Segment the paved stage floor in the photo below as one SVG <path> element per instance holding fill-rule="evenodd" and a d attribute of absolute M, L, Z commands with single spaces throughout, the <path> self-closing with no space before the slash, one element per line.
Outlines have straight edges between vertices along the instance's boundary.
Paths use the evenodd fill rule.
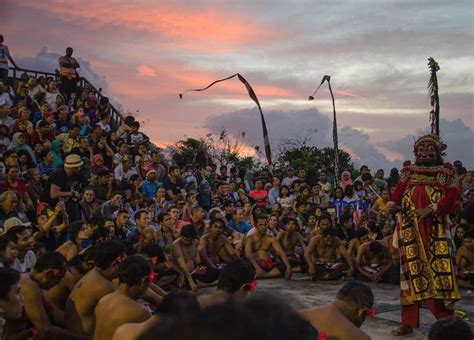
<path fill-rule="evenodd" d="M 294 274 L 292 280 L 288 281 L 284 279 L 258 280 L 257 291 L 272 293 L 285 300 L 296 309 L 308 308 L 323 305 L 332 301 L 342 283 L 322 282 L 311 282 L 306 275 L 298 274 Z M 375 299 L 375 308 L 378 314 L 372 319 L 368 319 L 361 328 L 374 339 L 400 339 L 402 338 L 391 336 L 390 331 L 397 326 L 400 320 L 399 287 L 386 284 L 376 284 L 368 283 L 374 293 Z M 461 310 L 467 313 L 471 327 L 474 328 L 474 292 L 470 292 L 466 290 L 461 290 L 462 300 L 456 303 L 456 309 Z M 429 310 L 423 308 L 420 313 L 420 318 L 421 328 L 411 335 L 403 338 L 406 339 L 425 339 L 431 325 L 435 320 Z"/>

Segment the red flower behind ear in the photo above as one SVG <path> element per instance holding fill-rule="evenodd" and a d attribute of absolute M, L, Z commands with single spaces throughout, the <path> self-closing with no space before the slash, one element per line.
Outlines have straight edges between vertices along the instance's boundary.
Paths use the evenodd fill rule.
<path fill-rule="evenodd" d="M 406 167 L 410 166 L 411 165 L 411 161 L 409 160 L 407 160 L 403 162 L 403 166 Z"/>
<path fill-rule="evenodd" d="M 367 317 L 372 318 L 376 315 L 376 310 L 373 308 L 369 309 L 367 309 L 366 312 L 365 311 Z"/>
<path fill-rule="evenodd" d="M 327 340 L 327 334 L 323 331 L 318 331 L 318 340 Z"/>
<path fill-rule="evenodd" d="M 254 292 L 256 290 L 257 286 L 257 282 L 258 281 L 254 280 L 253 281 L 249 283 L 249 288 L 251 292 Z"/>
<path fill-rule="evenodd" d="M 158 277 L 157 273 L 156 273 L 152 271 L 147 277 L 147 281 L 150 283 L 152 283 L 156 282 Z"/>

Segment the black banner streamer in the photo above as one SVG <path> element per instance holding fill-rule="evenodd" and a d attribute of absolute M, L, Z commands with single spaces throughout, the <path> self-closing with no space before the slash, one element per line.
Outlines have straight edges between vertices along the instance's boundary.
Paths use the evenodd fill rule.
<path fill-rule="evenodd" d="M 336 187 L 338 185 L 339 175 L 339 157 L 338 140 L 337 123 L 336 114 L 335 101 L 330 82 L 331 76 L 325 75 L 322 79 L 319 85 L 312 95 L 308 97 L 308 100 L 314 100 L 316 94 L 320 88 L 323 84 L 323 83 L 327 81 L 332 100 L 333 110 L 333 133 L 334 155 L 334 169 L 335 175 L 334 182 Z"/>
<path fill-rule="evenodd" d="M 197 89 L 190 89 L 183 92 L 179 94 L 180 99 L 182 99 L 184 93 L 191 92 L 195 92 L 204 91 L 208 89 L 217 83 L 225 81 L 233 78 L 237 76 L 240 81 L 244 84 L 248 92 L 249 97 L 255 102 L 259 110 L 261 119 L 263 134 L 265 150 L 266 157 L 269 165 L 272 166 L 272 161 L 271 150 L 268 133 L 264 117 L 263 112 L 258 99 L 252 87 L 244 77 L 238 73 L 233 75 L 226 78 L 220 79 L 213 82 L 207 86 L 203 88 Z"/>
<path fill-rule="evenodd" d="M 431 133 L 440 136 L 440 128 L 439 124 L 440 116 L 440 107 L 438 89 L 438 84 L 437 73 L 440 69 L 439 65 L 431 56 L 428 60 L 428 64 L 431 74 L 428 85 L 429 94 L 432 108 L 430 113 Z"/>

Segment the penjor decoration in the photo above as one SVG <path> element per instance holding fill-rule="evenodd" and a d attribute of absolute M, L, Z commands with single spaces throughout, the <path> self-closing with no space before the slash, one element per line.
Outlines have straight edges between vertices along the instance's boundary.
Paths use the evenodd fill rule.
<path fill-rule="evenodd" d="M 263 112 L 257 97 L 253 89 L 247 80 L 243 76 L 237 73 L 233 75 L 226 78 L 220 79 L 213 82 L 204 88 L 187 90 L 179 94 L 180 99 L 182 99 L 184 93 L 189 92 L 195 91 L 197 92 L 207 90 L 215 84 L 221 82 L 237 77 L 245 86 L 248 92 L 249 96 L 256 104 L 259 110 L 261 119 L 263 134 L 265 150 L 267 161 L 270 167 L 272 165 L 272 161 L 271 150 L 268 133 L 264 117 Z"/>
<path fill-rule="evenodd" d="M 332 100 L 333 110 L 333 133 L 334 155 L 334 170 L 335 174 L 334 178 L 336 187 L 338 185 L 339 173 L 339 159 L 338 138 L 337 125 L 336 114 L 335 101 L 330 82 L 331 76 L 325 75 L 322 79 L 320 84 L 310 97 L 309 95 L 308 100 L 314 100 L 316 94 L 322 85 L 323 83 L 327 81 Z"/>
<path fill-rule="evenodd" d="M 440 109 L 438 89 L 437 71 L 441 70 L 440 69 L 439 64 L 434 60 L 431 56 L 428 60 L 428 64 L 431 74 L 430 81 L 429 79 L 428 87 L 432 110 L 431 108 L 430 114 L 431 134 L 440 135 L 439 121 L 440 113 Z"/>

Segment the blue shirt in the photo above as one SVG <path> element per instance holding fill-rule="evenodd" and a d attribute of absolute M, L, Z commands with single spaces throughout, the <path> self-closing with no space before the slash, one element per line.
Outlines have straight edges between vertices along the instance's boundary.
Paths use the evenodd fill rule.
<path fill-rule="evenodd" d="M 272 205 L 277 202 L 277 200 L 279 196 L 279 189 L 271 188 L 268 193 L 268 201 L 270 205 Z"/>
<path fill-rule="evenodd" d="M 159 187 L 163 186 L 162 185 L 161 183 L 157 181 L 151 182 L 147 180 L 146 180 L 141 183 L 140 190 L 142 194 L 143 194 L 145 198 L 155 198 L 156 193 Z"/>
<path fill-rule="evenodd" d="M 252 226 L 246 222 L 245 221 L 241 221 L 238 225 L 234 223 L 233 219 L 226 223 L 228 224 L 226 226 L 240 233 L 246 233 L 252 229 Z"/>

